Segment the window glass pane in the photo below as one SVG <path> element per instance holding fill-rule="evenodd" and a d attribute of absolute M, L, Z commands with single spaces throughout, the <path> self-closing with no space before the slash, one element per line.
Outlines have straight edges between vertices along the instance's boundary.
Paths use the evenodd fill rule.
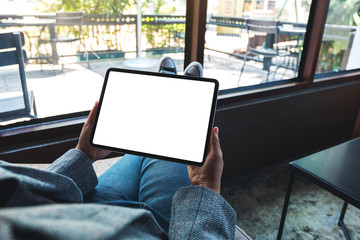
<path fill-rule="evenodd" d="M 113 67 L 157 71 L 156 67 L 159 59 L 164 55 L 172 57 L 177 65 L 179 73 L 183 68 L 185 36 L 185 24 L 186 0 L 150 0 L 134 1 L 72 0 L 4 0 L 1 5 L 0 12 L 0 32 L 22 31 L 25 35 L 25 49 L 28 60 L 25 70 L 28 90 L 32 92 L 34 97 L 38 118 L 89 110 L 99 98 L 105 73 L 108 68 Z M 14 74 L 8 75 L 0 68 L 0 100 L 16 91 L 22 91 L 19 77 Z M 1 125 L 10 123 L 0 120 Z M 137 20 L 138 15 L 142 21 L 138 24 Z M 20 116 L 13 116 L 15 120 Z M 19 71 L 14 67 L 14 72 Z"/>
<path fill-rule="evenodd" d="M 12 112 L 16 111 L 20 111 L 25 109 L 24 97 L 23 95 L 22 86 L 20 78 L 19 70 L 18 66 L 10 65 L 8 66 L 4 66 L 0 68 L 0 121 L 10 120 Z"/>
<path fill-rule="evenodd" d="M 316 74 L 336 72 L 347 70 L 357 69 L 360 68 L 359 53 L 360 55 L 360 3 L 358 0 L 331 0 L 325 26 L 320 53 L 316 70 Z"/>
<path fill-rule="evenodd" d="M 206 39 L 204 63 L 204 76 L 217 78 L 220 83 L 220 89 L 226 89 L 253 85 L 276 81 L 280 81 L 297 77 L 299 64 L 304 40 L 311 2 L 311 0 L 208 0 L 208 21 L 206 35 Z"/>

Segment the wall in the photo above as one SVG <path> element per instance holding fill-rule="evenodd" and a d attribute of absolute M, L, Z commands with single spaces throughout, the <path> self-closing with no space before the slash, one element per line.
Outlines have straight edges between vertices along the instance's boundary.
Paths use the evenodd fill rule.
<path fill-rule="evenodd" d="M 291 94 L 284 94 L 241 103 L 230 107 L 224 107 L 220 105 L 216 114 L 215 124 L 220 128 L 220 139 L 225 161 L 223 179 L 228 179 L 266 166 L 277 161 L 292 160 L 310 153 L 341 142 L 351 138 L 360 104 L 360 81 L 354 81 L 335 85 L 302 90 Z"/>

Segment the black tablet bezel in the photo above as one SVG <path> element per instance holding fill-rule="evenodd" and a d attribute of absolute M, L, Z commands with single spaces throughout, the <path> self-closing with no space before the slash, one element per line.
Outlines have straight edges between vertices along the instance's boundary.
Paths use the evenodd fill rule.
<path fill-rule="evenodd" d="M 189 76 L 151 72 L 137 70 L 133 70 L 117 68 L 109 68 L 106 73 L 102 89 L 97 112 L 95 118 L 93 127 L 90 138 L 90 146 L 109 150 L 117 152 L 124 153 L 146 157 L 163 160 L 182 163 L 191 165 L 202 166 L 208 153 L 209 146 L 211 133 L 213 126 L 214 119 L 215 115 L 215 111 L 217 103 L 217 97 L 219 89 L 219 84 L 217 80 L 209 78 L 204 78 Z M 210 82 L 215 84 L 213 96 L 210 116 L 209 120 L 207 133 L 205 146 L 203 156 L 203 160 L 200 162 L 196 162 L 175 158 L 165 156 L 142 152 L 125 149 L 106 146 L 93 143 L 93 140 L 102 104 L 104 95 L 105 93 L 109 75 L 111 71 L 117 72 L 121 72 L 133 74 L 137 74 L 154 76 L 181 79 L 195 81 L 203 81 Z"/>

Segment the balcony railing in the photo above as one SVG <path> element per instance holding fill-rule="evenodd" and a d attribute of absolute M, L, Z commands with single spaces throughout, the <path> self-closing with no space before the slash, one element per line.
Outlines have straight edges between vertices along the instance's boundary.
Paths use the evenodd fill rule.
<path fill-rule="evenodd" d="M 92 51 L 101 51 L 95 55 L 100 55 L 106 51 L 120 51 L 124 53 L 129 53 L 136 52 L 136 29 L 137 15 L 111 15 L 89 14 L 84 14 L 82 25 L 82 35 L 83 45 L 81 51 L 85 48 Z M 143 15 L 141 19 L 142 21 L 142 31 L 144 35 L 145 45 L 145 51 L 150 51 L 154 49 L 161 48 L 174 49 L 174 51 L 183 51 L 184 46 L 185 24 L 185 16 L 165 15 Z M 11 30 L 18 29 L 26 34 L 28 38 L 27 48 L 30 53 L 30 60 L 37 60 L 39 53 L 38 40 L 41 34 L 51 35 L 51 31 L 59 35 L 64 35 L 75 31 L 70 23 L 59 26 L 56 23 L 55 14 L 38 14 L 36 15 L 0 15 L 0 28 Z M 73 54 L 75 56 L 78 49 L 74 49 Z M 51 30 L 55 26 L 59 28 Z M 66 54 L 67 57 L 72 54 Z"/>
<path fill-rule="evenodd" d="M 114 15 L 84 14 L 83 25 L 83 39 L 87 48 L 96 51 L 120 51 L 124 53 L 136 53 L 136 29 L 137 15 Z M 148 52 L 158 48 L 167 49 L 172 49 L 176 51 L 182 51 L 184 47 L 185 25 L 186 16 L 174 15 L 143 15 L 142 18 L 144 50 Z M 32 22 L 55 19 L 56 13 L 49 13 L 47 14 L 25 15 L 0 15 L 0 28 L 21 28 L 29 38 L 29 43 L 27 47 L 30 53 L 30 59 L 37 59 L 38 52 L 37 41 L 36 37 L 39 35 L 39 31 L 45 26 L 46 22 L 41 26 L 41 22 L 31 27 L 31 23 L 26 24 L 27 21 Z M 208 21 L 208 26 L 215 26 L 222 29 L 222 31 L 217 31 L 217 35 L 221 35 L 229 37 L 240 36 L 242 32 L 245 32 L 247 18 L 241 18 L 217 16 L 211 16 Z M 326 25 L 325 32 L 323 39 L 326 41 L 349 41 L 353 34 L 356 28 L 351 26 Z M 246 51 L 247 46 L 239 46 L 234 46 L 233 51 L 223 51 L 220 46 L 206 46 L 211 50 L 221 52 L 237 57 L 241 59 Z M 306 29 L 306 24 L 282 21 L 278 22 L 280 27 L 284 27 L 301 28 Z M 59 30 L 65 33 L 70 30 L 71 26 L 64 26 Z M 261 59 L 253 59 L 259 61 L 264 61 Z M 244 49 L 239 51 L 237 49 Z"/>

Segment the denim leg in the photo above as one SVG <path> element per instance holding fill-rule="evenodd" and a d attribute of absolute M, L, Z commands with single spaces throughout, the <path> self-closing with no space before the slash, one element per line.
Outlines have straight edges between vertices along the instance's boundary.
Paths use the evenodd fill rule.
<path fill-rule="evenodd" d="M 139 194 L 139 202 L 145 203 L 145 204 L 153 209 L 164 218 L 166 223 L 163 227 L 167 232 L 171 213 L 172 198 L 176 191 L 181 187 L 191 185 L 188 175 L 187 167 L 185 164 L 163 161 L 154 159 L 146 158 L 143 162 L 141 170 L 141 174 Z"/>
<path fill-rule="evenodd" d="M 93 191 L 85 197 L 85 202 L 95 202 L 138 208 L 144 208 L 150 210 L 162 228 L 167 232 L 170 219 L 172 200 L 173 196 L 178 189 L 183 186 L 189 186 L 191 183 L 188 177 L 187 167 L 183 164 L 129 155 L 126 155 L 117 162 L 98 178 L 99 183 Z"/>
<path fill-rule="evenodd" d="M 140 179 L 141 168 L 142 160 L 145 158 L 141 157 L 132 155 L 125 155 L 120 159 L 105 172 L 98 177 L 98 184 L 95 189 L 95 190 L 86 196 L 85 201 L 88 202 L 116 201 L 120 200 L 131 201 L 139 201 L 138 198 Z"/>

